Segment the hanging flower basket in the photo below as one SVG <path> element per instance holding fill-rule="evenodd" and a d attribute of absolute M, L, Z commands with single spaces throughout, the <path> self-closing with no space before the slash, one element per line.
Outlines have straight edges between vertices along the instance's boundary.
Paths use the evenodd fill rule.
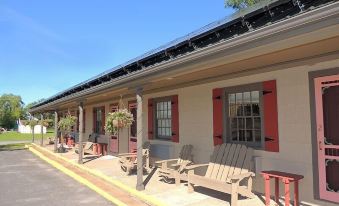
<path fill-rule="evenodd" d="M 126 109 L 119 109 L 119 110 L 115 112 L 109 113 L 106 120 L 105 129 L 108 132 L 112 134 L 117 134 L 118 131 L 123 128 L 129 127 L 133 122 L 134 121 L 133 114 L 131 113 Z"/>

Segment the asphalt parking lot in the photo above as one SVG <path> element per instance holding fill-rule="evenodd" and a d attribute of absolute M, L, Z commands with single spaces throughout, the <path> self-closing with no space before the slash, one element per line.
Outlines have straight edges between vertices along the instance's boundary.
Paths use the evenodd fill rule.
<path fill-rule="evenodd" d="M 13 151 L 0 151 L 0 205 L 3 206 L 45 206 L 64 206 L 85 205 L 108 206 L 112 206 L 112 204 L 98 194 L 86 187 L 44 162 L 27 150 L 17 150 Z"/>

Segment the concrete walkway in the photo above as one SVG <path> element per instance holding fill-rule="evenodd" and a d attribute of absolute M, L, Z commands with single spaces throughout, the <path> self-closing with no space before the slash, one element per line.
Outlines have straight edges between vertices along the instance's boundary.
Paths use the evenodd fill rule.
<path fill-rule="evenodd" d="M 0 151 L 0 205 L 3 206 L 53 206 L 66 206 L 85 205 L 108 206 L 112 205 L 112 204 L 91 190 L 75 181 L 71 178 L 60 172 L 56 169 L 44 162 L 27 150 L 18 150 L 14 151 Z"/>
<path fill-rule="evenodd" d="M 175 206 L 179 205 L 186 206 L 204 206 L 208 205 L 219 206 L 230 206 L 230 196 L 231 195 L 200 187 L 196 187 L 196 192 L 192 193 L 188 193 L 187 188 L 187 183 L 183 182 L 178 187 L 173 184 L 164 183 L 158 176 L 155 168 L 150 174 L 144 174 L 145 190 L 141 193 L 152 196 L 170 206 Z M 136 182 L 136 174 L 126 175 L 120 168 L 117 157 L 111 156 L 104 156 L 99 158 L 85 158 L 84 162 L 85 162 L 84 166 L 101 173 L 118 181 L 131 188 L 135 188 Z M 252 199 L 248 199 L 240 197 L 238 202 L 238 206 L 264 206 L 264 199 L 262 195 L 258 195 Z M 71 151 L 61 154 L 56 154 L 73 161 L 77 163 L 78 155 Z M 52 150 L 53 146 L 46 146 L 47 149 Z M 274 201 L 271 201 L 271 205 L 275 205 Z"/>

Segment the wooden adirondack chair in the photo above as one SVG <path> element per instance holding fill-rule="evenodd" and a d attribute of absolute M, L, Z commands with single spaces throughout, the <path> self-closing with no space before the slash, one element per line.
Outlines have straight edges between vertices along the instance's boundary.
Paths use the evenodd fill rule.
<path fill-rule="evenodd" d="M 214 149 L 214 151 L 211 157 L 211 161 L 207 164 L 193 165 L 187 167 L 188 171 L 188 191 L 193 193 L 194 189 L 194 185 L 197 185 L 215 190 L 226 193 L 231 194 L 231 206 L 236 206 L 238 199 L 238 194 L 249 198 L 253 198 L 255 196 L 252 192 L 252 177 L 256 175 L 251 171 L 253 149 L 249 148 L 244 145 L 236 144 L 223 144 L 221 145 L 217 145 Z M 203 166 L 208 166 L 207 170 L 204 176 L 194 174 L 194 169 Z"/>
<path fill-rule="evenodd" d="M 192 163 L 193 159 L 192 151 L 193 147 L 192 145 L 184 145 L 181 150 L 179 156 L 179 158 L 175 159 L 171 159 L 159 161 L 158 161 L 154 163 L 160 165 L 158 171 L 159 176 L 162 177 L 165 182 L 169 182 L 171 179 L 175 179 L 175 181 L 176 185 L 180 185 L 181 180 L 187 181 L 187 173 L 185 173 L 185 171 L 186 167 Z"/>
<path fill-rule="evenodd" d="M 83 145 L 83 151 L 84 155 L 95 155 L 93 151 L 93 142 L 84 142 Z M 78 155 L 79 151 L 78 145 L 75 149 L 75 153 L 77 153 Z"/>
<path fill-rule="evenodd" d="M 137 167 L 137 153 L 135 152 L 133 153 L 123 153 L 118 155 L 119 158 L 120 156 L 119 162 L 122 170 L 126 172 L 126 174 L 131 174 L 132 170 L 136 169 Z M 148 141 L 143 144 L 142 154 L 143 158 L 143 168 L 147 170 L 148 173 L 151 169 L 150 162 L 150 144 Z"/>

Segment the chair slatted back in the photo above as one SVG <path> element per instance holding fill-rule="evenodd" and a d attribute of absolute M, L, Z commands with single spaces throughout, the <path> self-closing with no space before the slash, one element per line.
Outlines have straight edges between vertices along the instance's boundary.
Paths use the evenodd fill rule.
<path fill-rule="evenodd" d="M 91 150 L 91 149 L 93 145 L 93 143 L 91 142 L 86 142 L 85 147 L 84 145 L 84 150 Z"/>
<path fill-rule="evenodd" d="M 227 181 L 227 179 L 233 176 L 248 172 L 251 170 L 251 164 L 253 152 L 253 149 L 248 147 L 244 145 L 236 144 L 230 144 L 224 143 L 226 144 L 218 145 L 215 147 L 208 166 L 205 176 L 212 179 L 223 181 Z"/>
<path fill-rule="evenodd" d="M 179 160 L 178 158 L 177 164 L 181 164 L 187 161 L 188 159 L 188 161 L 192 161 L 192 152 L 193 146 L 191 145 L 184 145 L 181 150 L 179 156 Z"/>

